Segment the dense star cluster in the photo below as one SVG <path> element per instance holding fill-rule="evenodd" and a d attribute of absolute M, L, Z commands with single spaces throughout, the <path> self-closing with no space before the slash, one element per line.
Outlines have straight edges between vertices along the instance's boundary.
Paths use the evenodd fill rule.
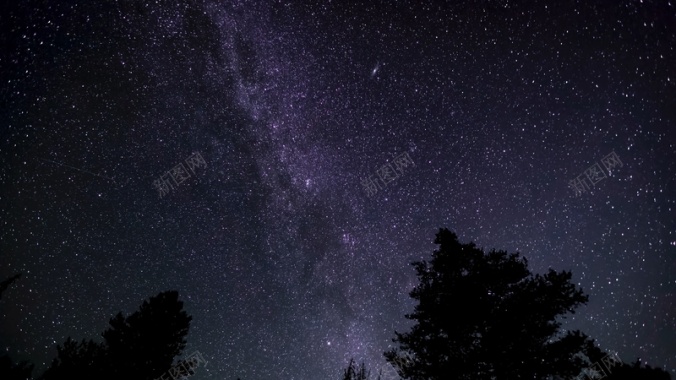
<path fill-rule="evenodd" d="M 591 300 L 565 321 L 565 328 L 580 329 L 626 361 L 641 360 L 676 373 L 676 52 L 676 5 L 673 1 L 398 1 L 242 1 L 144 1 L 26 0 L 3 5 L 0 14 L 0 280 L 23 273 L 0 299 L 0 343 L 3 352 L 36 363 L 35 376 L 43 372 L 67 337 L 99 339 L 113 314 L 134 312 L 145 298 L 175 288 L 192 318 L 186 352 L 200 351 L 207 362 L 191 379 L 298 380 L 338 379 L 352 357 L 375 372 L 386 364 L 382 353 L 393 346 L 394 331 L 406 331 L 414 303 L 407 293 L 418 283 L 410 262 L 431 257 L 435 231 L 444 226 L 456 232 L 461 241 L 523 254 L 534 272 L 569 270 Z"/>

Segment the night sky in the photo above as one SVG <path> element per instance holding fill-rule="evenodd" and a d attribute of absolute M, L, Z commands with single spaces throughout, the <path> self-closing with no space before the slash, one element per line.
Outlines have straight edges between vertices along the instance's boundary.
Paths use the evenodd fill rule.
<path fill-rule="evenodd" d="M 14 359 L 32 360 L 39 376 L 67 337 L 97 339 L 115 313 L 137 311 L 143 300 L 169 289 L 178 290 L 186 312 L 193 316 L 185 354 L 198 350 L 208 362 L 191 379 L 308 380 L 338 379 L 351 357 L 377 371 L 396 331 L 406 331 L 411 324 L 404 317 L 415 305 L 407 294 L 418 282 L 410 262 L 432 257 L 435 233 L 444 226 L 457 233 L 461 242 L 524 254 L 532 271 L 569 270 L 591 301 L 566 320 L 564 327 L 581 330 L 627 362 L 638 358 L 676 374 L 676 3 L 669 1 L 560 1 L 515 3 L 511 1 L 371 1 L 359 6 L 346 1 L 25 1 L 1 5 L 0 27 L 0 280 L 24 272 L 0 299 L 0 346 Z M 588 186 L 578 195 L 569 183 L 576 178 Z M 173 180 L 172 188 L 160 190 L 153 183 Z"/>

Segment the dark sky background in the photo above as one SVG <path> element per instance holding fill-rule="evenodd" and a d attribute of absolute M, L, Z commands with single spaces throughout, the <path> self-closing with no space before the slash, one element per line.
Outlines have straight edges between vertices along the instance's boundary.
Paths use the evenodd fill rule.
<path fill-rule="evenodd" d="M 566 321 L 566 328 L 582 330 L 626 361 L 641 360 L 676 372 L 676 3 L 672 1 L 551 1 L 547 2 L 457 1 L 366 2 L 216 1 L 24 1 L 4 5 L 0 15 L 0 278 L 25 273 L 0 299 L 0 344 L 13 358 L 33 360 L 40 375 L 66 337 L 96 339 L 116 312 L 135 312 L 144 299 L 175 288 L 192 318 L 186 353 L 199 350 L 209 362 L 193 379 L 338 379 L 351 356 L 376 370 L 385 364 L 381 353 L 390 347 L 394 329 L 406 331 L 414 304 L 407 294 L 418 282 L 409 262 L 430 257 L 435 233 L 443 226 L 455 231 L 463 242 L 525 254 L 534 272 L 569 269 L 591 302 Z M 614 150 L 624 165 L 578 197 L 567 183 Z M 196 151 L 207 164 L 162 198 L 152 183 Z M 403 152 L 416 164 L 371 196 L 360 183 Z"/>

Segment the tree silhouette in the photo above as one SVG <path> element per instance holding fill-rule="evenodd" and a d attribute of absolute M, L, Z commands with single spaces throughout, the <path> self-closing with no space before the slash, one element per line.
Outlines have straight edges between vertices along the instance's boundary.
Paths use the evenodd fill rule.
<path fill-rule="evenodd" d="M 588 297 L 570 282 L 571 273 L 551 270 L 545 275 L 533 275 L 527 268 L 527 260 L 514 254 L 494 250 L 486 254 L 472 243 L 460 244 L 456 235 L 446 229 L 440 229 L 434 242 L 441 247 L 433 253 L 431 262 L 413 262 L 420 283 L 409 295 L 419 302 L 414 311 L 405 318 L 417 321 L 409 333 L 395 333 L 399 348 L 386 352 L 385 356 L 404 379 L 420 380 L 453 379 L 544 379 L 554 375 L 568 377 L 577 374 L 585 365 L 584 356 L 601 354 L 589 338 L 578 331 L 562 333 L 556 318 L 573 312 L 575 308 L 588 301 Z M 411 360 L 405 361 L 404 354 L 409 354 Z"/>
<path fill-rule="evenodd" d="M 646 380 L 670 380 L 671 378 L 669 373 L 659 368 L 653 368 L 648 365 L 641 367 L 639 358 L 637 361 L 631 364 L 632 365 L 624 363 L 618 368 L 612 368 L 609 375 L 609 376 L 604 379 L 611 380 L 633 380 L 637 379 Z"/>
<path fill-rule="evenodd" d="M 571 283 L 571 272 L 550 270 L 544 275 L 534 275 L 527 269 L 527 260 L 518 255 L 494 250 L 487 254 L 472 243 L 460 244 L 456 235 L 446 229 L 440 229 L 434 242 L 441 246 L 433 254 L 432 261 L 413 262 L 420 284 L 409 294 L 418 302 L 414 312 L 405 316 L 417 322 L 408 333 L 395 333 L 394 342 L 399 343 L 399 348 L 385 352 L 385 357 L 402 378 L 411 380 L 464 379 L 553 379 L 602 378 L 610 380 L 644 379 L 649 380 L 671 380 L 670 374 L 658 368 L 641 367 L 638 361 L 630 365 L 598 348 L 591 339 L 579 331 L 562 332 L 558 320 L 588 301 L 588 297 Z"/>
<path fill-rule="evenodd" d="M 83 340 L 79 343 L 69 338 L 65 341 L 63 346 L 57 345 L 57 357 L 41 378 L 46 379 L 54 379 L 67 378 L 75 380 L 80 379 L 106 378 L 109 367 L 106 361 L 106 349 L 104 344 L 99 344 L 92 341 Z"/>
<path fill-rule="evenodd" d="M 2 354 L 0 357 L 0 379 L 7 380 L 24 380 L 30 378 L 34 366 L 26 361 L 15 364 L 8 355 Z"/>
<path fill-rule="evenodd" d="M 41 378 L 45 380 L 60 379 L 107 379 L 120 378 L 146 380 L 153 379 L 161 375 L 171 367 L 174 357 L 180 355 L 186 344 L 185 336 L 188 332 L 191 319 L 183 309 L 183 302 L 178 300 L 178 291 L 168 291 L 159 294 L 148 301 L 144 301 L 139 310 L 126 318 L 120 313 L 110 320 L 110 328 L 103 332 L 104 343 L 99 344 L 92 341 L 83 341 L 79 344 L 68 338 L 63 347 L 57 346 L 57 357 Z"/>
<path fill-rule="evenodd" d="M 111 358 L 117 365 L 117 370 L 121 375 L 133 373 L 149 376 L 159 375 L 171 367 L 173 358 L 181 353 L 186 344 L 185 336 L 187 335 L 191 318 L 182 309 L 184 303 L 178 300 L 178 291 L 163 292 L 149 302 L 145 301 L 139 310 L 126 319 L 120 313 L 110 321 L 111 327 L 102 334 L 109 348 Z"/>
<path fill-rule="evenodd" d="M 358 367 L 355 362 L 354 359 L 350 359 L 349 365 L 344 371 L 342 380 L 370 380 L 370 371 L 367 371 L 363 362 Z"/>
<path fill-rule="evenodd" d="M 19 363 L 14 363 L 10 357 L 5 352 L 0 355 L 0 379 L 7 380 L 24 380 L 31 377 L 31 374 L 34 366 L 27 361 L 23 361 Z M 19 273 L 1 282 L 0 283 L 0 299 L 2 299 L 2 295 L 10 285 L 23 276 Z"/>

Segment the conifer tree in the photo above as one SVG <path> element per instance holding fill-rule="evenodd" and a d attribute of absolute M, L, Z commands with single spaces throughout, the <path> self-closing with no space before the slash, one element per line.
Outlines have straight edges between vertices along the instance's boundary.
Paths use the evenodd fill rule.
<path fill-rule="evenodd" d="M 418 380 L 465 379 L 469 380 L 518 379 L 545 379 L 551 376 L 570 376 L 579 373 L 585 363 L 582 358 L 591 340 L 578 331 L 561 332 L 558 318 L 564 316 L 589 300 L 571 281 L 571 272 L 549 270 L 545 275 L 534 275 L 527 269 L 527 259 L 501 251 L 484 252 L 472 243 L 462 245 L 455 234 L 443 228 L 437 234 L 435 242 L 441 246 L 433 253 L 432 260 L 413 263 L 420 283 L 410 294 L 418 303 L 414 312 L 405 316 L 416 322 L 409 333 L 395 333 L 394 342 L 399 343 L 399 348 L 385 353 L 386 358 L 404 379 Z"/>

